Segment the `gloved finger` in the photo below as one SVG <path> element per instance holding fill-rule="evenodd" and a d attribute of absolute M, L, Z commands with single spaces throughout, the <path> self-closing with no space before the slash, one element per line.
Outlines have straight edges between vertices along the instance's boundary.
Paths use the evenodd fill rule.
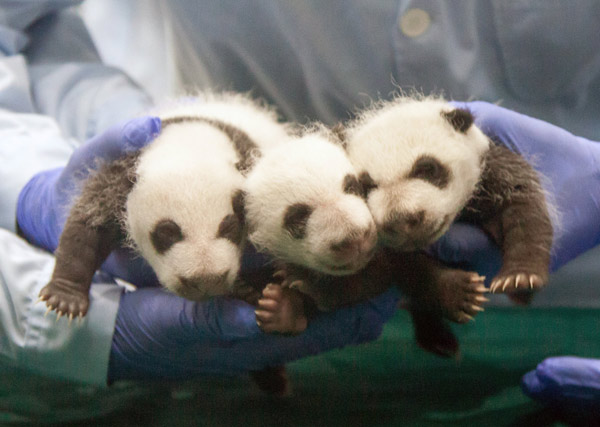
<path fill-rule="evenodd" d="M 157 136 L 161 129 L 161 123 L 159 117 L 148 116 L 136 118 L 112 127 L 88 141 L 76 150 L 71 157 L 65 169 L 65 178 L 70 180 L 73 175 L 78 176 L 85 176 L 88 170 L 96 165 L 99 160 L 110 162 L 119 158 L 128 153 L 138 150 L 146 145 L 150 142 Z"/>
<path fill-rule="evenodd" d="M 213 340 L 220 340 L 224 341 L 248 338 L 261 333 L 256 322 L 255 308 L 244 301 L 238 299 L 227 297 L 217 297 L 205 302 L 195 304 L 190 313 L 189 322 L 189 329 L 196 337 L 200 335 Z"/>
<path fill-rule="evenodd" d="M 125 339 L 139 341 L 138 335 L 151 336 L 153 341 L 160 342 L 169 342 L 175 345 L 182 345 L 186 343 L 208 341 L 224 341 L 248 337 L 260 333 L 255 319 L 254 308 L 243 301 L 230 298 L 218 297 L 202 302 L 194 302 L 170 293 L 162 288 L 145 288 L 126 293 L 121 298 L 117 322 L 117 327 L 123 328 L 122 335 Z"/>

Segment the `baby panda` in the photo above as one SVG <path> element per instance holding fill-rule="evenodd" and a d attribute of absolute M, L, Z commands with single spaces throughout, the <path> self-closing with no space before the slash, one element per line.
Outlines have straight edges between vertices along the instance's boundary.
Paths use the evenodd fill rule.
<path fill-rule="evenodd" d="M 281 143 L 289 137 L 287 126 L 278 123 L 274 113 L 244 96 L 229 94 L 206 94 L 172 106 L 161 113 L 162 129 L 160 135 L 143 150 L 101 167 L 84 182 L 81 193 L 72 206 L 56 251 L 56 264 L 51 280 L 40 292 L 40 298 L 60 315 L 85 317 L 89 303 L 89 289 L 93 275 L 111 251 L 119 247 L 132 246 L 151 266 L 163 286 L 176 294 L 192 300 L 199 300 L 232 292 L 240 267 L 240 260 L 245 241 L 242 191 L 245 176 L 260 153 L 258 141 L 265 147 Z"/>
<path fill-rule="evenodd" d="M 344 130 L 347 152 L 359 175 L 359 179 L 366 192 L 367 203 L 373 216 L 381 241 L 392 250 L 405 252 L 424 249 L 445 233 L 454 220 L 467 221 L 480 226 L 490 234 L 502 249 L 504 262 L 501 269 L 491 282 L 491 292 L 519 289 L 538 289 L 547 282 L 553 230 L 544 194 L 538 176 L 525 159 L 504 147 L 491 142 L 474 123 L 474 116 L 466 109 L 456 108 L 441 99 L 400 97 L 392 101 L 385 102 L 363 113 Z M 420 316 L 431 308 L 413 301 L 412 316 Z M 446 306 L 445 298 L 452 298 L 452 291 L 438 295 Z"/>
<path fill-rule="evenodd" d="M 354 273 L 365 267 L 372 257 L 376 248 L 377 233 L 371 214 L 364 201 L 355 171 L 333 133 L 322 127 L 314 127 L 301 135 L 262 153 L 261 157 L 247 177 L 244 188 L 245 215 L 249 240 L 258 250 L 270 254 L 283 264 L 279 273 L 280 279 L 292 277 L 292 271 L 297 273 L 301 271 L 334 276 L 343 276 Z M 282 288 L 271 285 L 264 290 L 264 298 L 259 301 L 257 320 L 265 331 L 299 332 L 306 327 L 306 319 L 303 315 L 305 309 L 312 311 L 312 303 L 308 308 L 302 298 L 293 299 L 294 292 L 288 294 L 297 305 L 288 309 L 275 306 L 287 291 L 287 285 Z M 329 308 L 326 300 L 327 290 L 313 284 L 310 280 L 292 280 L 291 286 L 310 298 L 320 309 Z M 289 328 L 278 323 L 291 313 Z M 294 314 L 301 318 L 297 323 Z"/>
<path fill-rule="evenodd" d="M 478 312 L 483 301 L 481 279 L 477 274 L 446 268 L 427 257 L 415 254 L 398 254 L 388 250 L 376 250 L 376 229 L 372 216 L 365 202 L 363 189 L 338 137 L 334 132 L 318 127 L 307 132 L 302 136 L 263 153 L 246 180 L 244 201 L 249 240 L 259 249 L 269 253 L 284 263 L 278 275 L 279 283 L 269 284 L 263 292 L 263 298 L 258 301 L 257 320 L 265 331 L 297 333 L 306 328 L 308 320 L 317 310 L 326 311 L 365 300 L 381 293 L 397 282 L 403 290 L 427 288 L 432 290 L 429 294 L 412 292 L 422 305 L 440 305 L 437 301 L 439 292 L 451 290 L 449 284 L 464 283 L 464 290 L 443 297 L 448 309 L 459 321 L 463 321 Z M 440 329 L 436 336 L 437 342 L 428 347 L 439 353 L 446 347 L 457 347 L 444 329 Z M 437 331 L 427 323 L 433 334 Z"/>

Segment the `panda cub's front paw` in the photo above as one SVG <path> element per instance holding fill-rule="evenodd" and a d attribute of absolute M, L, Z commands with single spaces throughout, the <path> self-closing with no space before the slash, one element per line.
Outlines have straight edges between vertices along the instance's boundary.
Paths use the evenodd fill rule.
<path fill-rule="evenodd" d="M 502 268 L 496 277 L 492 281 L 490 287 L 490 293 L 519 290 L 527 290 L 534 291 L 539 289 L 547 283 L 548 279 L 548 273 L 542 270 L 528 267 L 513 266 L 509 268 Z"/>
<path fill-rule="evenodd" d="M 74 317 L 78 317 L 83 318 L 87 313 L 89 306 L 89 297 L 88 290 L 83 288 L 80 284 L 72 282 L 68 280 L 59 278 L 51 280 L 40 292 L 39 297 L 39 301 L 45 301 L 48 308 L 46 314 L 54 309 L 57 313 L 57 322 L 63 315 L 69 318 L 69 324 Z"/>
<path fill-rule="evenodd" d="M 262 293 L 262 297 L 258 302 L 258 308 L 255 312 L 258 326 L 264 331 L 270 333 L 298 334 L 304 331 L 308 325 L 308 319 L 305 312 L 304 305 L 304 297 L 299 291 L 271 283 L 266 286 Z"/>

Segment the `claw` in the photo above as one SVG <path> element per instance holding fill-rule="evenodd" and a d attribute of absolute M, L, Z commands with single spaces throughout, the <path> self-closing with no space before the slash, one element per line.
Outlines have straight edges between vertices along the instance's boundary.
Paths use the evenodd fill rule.
<path fill-rule="evenodd" d="M 44 315 L 44 319 L 53 309 L 53 307 L 52 306 L 48 306 L 48 307 Z"/>
<path fill-rule="evenodd" d="M 45 301 L 44 297 L 42 296 L 41 296 L 36 300 L 35 304 L 37 304 L 37 303 Z"/>
<path fill-rule="evenodd" d="M 467 318 L 469 321 L 473 321 L 474 323 L 475 319 L 473 316 L 472 316 L 465 313 L 465 314 L 462 315 Z"/>
<path fill-rule="evenodd" d="M 74 315 L 73 317 L 73 313 L 70 313 L 68 319 L 68 326 L 71 326 L 73 319 Z"/>
<path fill-rule="evenodd" d="M 63 315 L 62 311 L 58 311 L 56 321 L 57 323 L 59 320 Z"/>
<path fill-rule="evenodd" d="M 294 289 L 296 289 L 300 287 L 303 283 L 301 280 L 295 280 L 297 281 L 293 281 L 289 286 L 289 288 Z"/>
<path fill-rule="evenodd" d="M 84 322 L 83 321 L 84 316 L 82 312 L 79 312 L 78 319 L 78 325 L 80 325 Z"/>
<path fill-rule="evenodd" d="M 475 299 L 477 302 L 487 302 L 491 301 L 487 298 L 482 296 L 479 296 L 475 297 Z"/>
<path fill-rule="evenodd" d="M 489 292 L 489 289 L 484 286 L 480 286 L 476 288 L 475 291 L 482 293 L 486 293 Z"/>
<path fill-rule="evenodd" d="M 533 276 L 531 276 L 530 275 L 529 280 L 530 289 L 534 289 Z"/>
<path fill-rule="evenodd" d="M 510 282 L 511 281 L 511 277 L 508 277 L 504 282 L 503 286 L 502 287 L 502 288 L 503 293 Z"/>
<path fill-rule="evenodd" d="M 471 305 L 471 308 L 476 311 L 483 312 L 484 310 L 485 309 L 481 307 L 476 305 Z"/>

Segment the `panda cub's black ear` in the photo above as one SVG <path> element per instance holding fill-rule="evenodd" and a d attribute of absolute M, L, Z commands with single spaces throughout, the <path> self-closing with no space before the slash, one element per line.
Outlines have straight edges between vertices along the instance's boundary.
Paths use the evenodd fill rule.
<path fill-rule="evenodd" d="M 455 130 L 461 133 L 465 133 L 471 127 L 474 122 L 474 118 L 472 114 L 469 110 L 460 108 L 455 109 L 450 111 L 445 111 L 441 113 L 442 117 L 446 120 L 452 125 Z"/>

